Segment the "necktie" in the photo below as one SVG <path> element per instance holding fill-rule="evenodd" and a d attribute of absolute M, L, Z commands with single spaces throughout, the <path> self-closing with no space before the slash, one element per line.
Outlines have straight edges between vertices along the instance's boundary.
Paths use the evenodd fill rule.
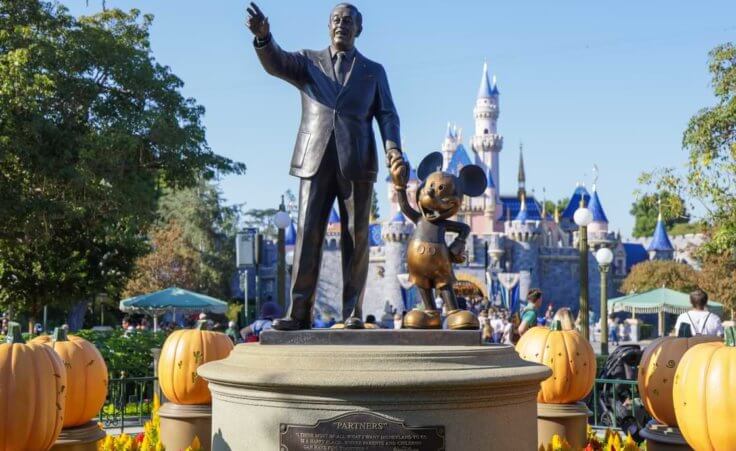
<path fill-rule="evenodd" d="M 343 85 L 345 80 L 345 76 L 343 68 L 345 56 L 345 52 L 338 52 L 335 65 L 335 71 L 337 82 L 341 85 Z"/>

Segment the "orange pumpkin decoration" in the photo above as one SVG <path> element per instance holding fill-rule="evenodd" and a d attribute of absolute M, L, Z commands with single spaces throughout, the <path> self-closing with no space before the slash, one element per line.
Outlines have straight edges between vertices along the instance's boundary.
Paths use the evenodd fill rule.
<path fill-rule="evenodd" d="M 226 358 L 233 348 L 233 343 L 226 334 L 201 329 L 205 321 L 200 321 L 195 329 L 175 331 L 167 338 L 162 348 L 158 369 L 160 387 L 167 398 L 177 404 L 209 404 L 211 400 L 211 395 L 206 381 L 197 375 L 197 369 L 201 364 Z"/>
<path fill-rule="evenodd" d="M 674 409 L 672 389 L 676 370 L 682 357 L 688 349 L 698 344 L 718 340 L 716 337 L 702 336 L 694 336 L 686 330 L 678 331 L 678 337 L 661 337 L 655 340 L 646 347 L 639 366 L 638 381 L 638 389 L 645 408 L 659 423 L 673 427 L 678 427 Z"/>
<path fill-rule="evenodd" d="M 596 361 L 593 349 L 589 342 L 578 332 L 574 330 L 563 330 L 560 321 L 554 321 L 550 328 L 542 327 L 533 327 L 523 334 L 516 346 L 517 351 L 522 359 L 546 365 L 552 370 L 553 374 L 541 384 L 537 399 L 541 403 L 559 404 L 574 403 L 585 397 L 593 387 L 596 371 Z"/>
<path fill-rule="evenodd" d="M 734 395 L 736 388 L 736 328 L 730 327 L 725 330 L 725 342 L 707 342 L 692 347 L 682 357 L 676 371 L 673 387 L 673 397 L 675 413 L 680 432 L 691 447 L 698 451 L 723 451 L 736 449 L 736 429 L 732 421 L 736 414 L 736 399 Z"/>
<path fill-rule="evenodd" d="M 108 381 L 108 370 L 105 362 L 101 354 L 93 344 L 82 338 L 71 335 L 67 336 L 66 329 L 62 328 L 56 328 L 53 336 L 39 336 L 31 342 L 48 345 L 57 353 L 62 360 L 67 372 L 66 407 L 64 417 L 64 428 L 84 425 L 97 416 L 105 401 L 107 395 Z"/>
<path fill-rule="evenodd" d="M 25 344 L 21 335 L 19 324 L 11 322 L 5 344 L 0 344 L 0 451 L 47 450 L 52 446 L 58 437 L 62 428 L 65 403 L 66 370 L 59 356 L 50 348 L 37 343 Z"/>

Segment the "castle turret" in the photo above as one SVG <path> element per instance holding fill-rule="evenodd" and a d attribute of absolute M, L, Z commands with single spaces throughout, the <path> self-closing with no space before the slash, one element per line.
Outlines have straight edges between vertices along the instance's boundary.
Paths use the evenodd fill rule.
<path fill-rule="evenodd" d="M 448 122 L 447 125 L 447 130 L 441 147 L 443 156 L 443 167 L 448 167 L 454 153 L 458 145 L 457 129 Z"/>
<path fill-rule="evenodd" d="M 660 209 L 656 226 L 652 240 L 647 249 L 651 260 L 672 260 L 674 255 L 674 248 L 672 245 L 667 233 L 665 224 L 662 217 L 661 208 Z"/>
<path fill-rule="evenodd" d="M 384 253 L 385 259 L 383 279 L 384 286 L 382 294 L 384 298 L 381 302 L 388 301 L 397 311 L 401 311 L 405 308 L 402 301 L 401 287 L 398 275 L 406 273 L 406 253 L 408 240 L 412 232 L 414 226 L 411 222 L 407 221 L 402 212 L 398 212 L 391 220 L 382 224 L 382 236 L 384 244 Z"/>
<path fill-rule="evenodd" d="M 475 132 L 471 142 L 471 147 L 478 155 L 483 166 L 491 172 L 495 186 L 495 194 L 497 198 L 500 187 L 499 168 L 499 154 L 503 145 L 503 137 L 497 133 L 497 121 L 499 114 L 499 92 L 494 75 L 493 82 L 489 81 L 488 66 L 484 63 L 483 71 L 474 109 L 475 127 Z"/>

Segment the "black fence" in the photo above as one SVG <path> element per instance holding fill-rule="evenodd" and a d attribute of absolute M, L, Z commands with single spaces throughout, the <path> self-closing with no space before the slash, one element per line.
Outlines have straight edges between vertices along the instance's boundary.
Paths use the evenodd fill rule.
<path fill-rule="evenodd" d="M 154 395 L 156 388 L 157 377 L 124 377 L 109 380 L 107 398 L 99 414 L 98 420 L 107 429 L 111 428 L 120 429 L 121 435 L 127 427 L 143 426 L 151 417 Z"/>

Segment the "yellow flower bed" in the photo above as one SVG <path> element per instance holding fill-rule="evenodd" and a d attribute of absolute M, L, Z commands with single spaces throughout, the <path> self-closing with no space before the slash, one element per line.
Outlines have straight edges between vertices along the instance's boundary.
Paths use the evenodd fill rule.
<path fill-rule="evenodd" d="M 124 434 L 117 436 L 108 435 L 105 439 L 99 442 L 98 447 L 98 451 L 162 451 L 166 450 L 160 440 L 160 421 L 158 412 L 160 405 L 160 401 L 157 395 L 153 399 L 152 419 L 144 424 L 144 431 L 135 436 Z M 195 436 L 190 446 L 184 451 L 202 451 L 201 443 L 198 437 Z"/>
<path fill-rule="evenodd" d="M 646 446 L 639 447 L 629 433 L 623 440 L 620 432 L 609 429 L 606 430 L 603 440 L 601 441 L 593 429 L 588 425 L 587 443 L 585 447 L 579 450 L 574 450 L 565 439 L 557 435 L 553 435 L 551 443 L 546 448 L 540 445 L 539 451 L 632 451 L 646 451 Z"/>

